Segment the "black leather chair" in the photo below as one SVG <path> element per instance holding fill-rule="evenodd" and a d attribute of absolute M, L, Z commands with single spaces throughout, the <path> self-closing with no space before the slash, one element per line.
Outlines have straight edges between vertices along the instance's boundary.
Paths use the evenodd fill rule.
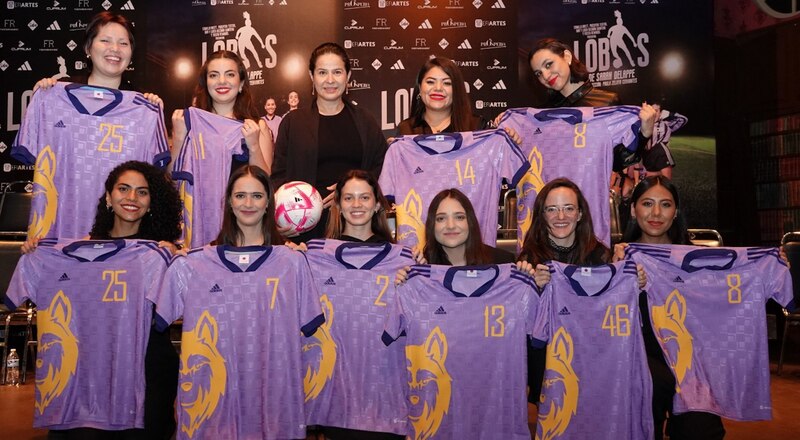
<path fill-rule="evenodd" d="M 793 286 L 794 301 L 796 305 L 800 304 L 800 231 L 786 233 L 782 238 L 781 242 L 790 264 L 790 270 L 792 278 Z M 785 317 L 785 322 L 777 370 L 777 375 L 781 374 L 783 365 L 789 331 L 793 328 L 800 327 L 800 312 L 791 313 L 785 309 L 782 310 Z"/>
<path fill-rule="evenodd" d="M 30 181 L 15 181 L 7 184 L 4 189 L 0 201 L 0 238 L 16 240 L 24 240 L 27 233 L 30 212 L 31 208 L 33 183 Z"/>

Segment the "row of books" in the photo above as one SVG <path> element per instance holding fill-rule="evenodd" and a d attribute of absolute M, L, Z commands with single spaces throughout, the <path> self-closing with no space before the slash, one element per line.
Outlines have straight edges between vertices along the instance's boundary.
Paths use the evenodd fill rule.
<path fill-rule="evenodd" d="M 792 156 L 794 157 L 773 158 L 755 161 L 752 168 L 754 181 L 757 183 L 785 181 L 790 180 L 800 179 L 800 156 Z"/>
<path fill-rule="evenodd" d="M 761 242 L 769 242 L 773 244 L 778 244 L 784 234 L 791 231 L 800 230 L 800 208 L 795 208 L 791 209 L 787 209 L 763 211 L 759 212 L 759 218 L 761 237 Z"/>
<path fill-rule="evenodd" d="M 763 121 L 754 122 L 750 124 L 750 136 L 756 136 L 776 133 L 794 130 L 800 130 L 800 113 L 797 114 L 789 115 Z"/>
<path fill-rule="evenodd" d="M 750 141 L 753 157 L 757 159 L 761 158 L 785 156 L 790 155 L 796 155 L 800 154 L 800 132 L 797 132 L 752 139 Z"/>
<path fill-rule="evenodd" d="M 796 181 L 772 183 L 760 184 L 756 185 L 756 205 L 757 209 L 785 208 L 786 207 L 796 207 L 800 208 L 800 180 Z"/>

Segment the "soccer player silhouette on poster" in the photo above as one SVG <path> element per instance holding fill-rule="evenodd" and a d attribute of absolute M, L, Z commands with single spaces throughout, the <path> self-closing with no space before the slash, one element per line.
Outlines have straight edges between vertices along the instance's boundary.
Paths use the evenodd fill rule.
<path fill-rule="evenodd" d="M 252 24 L 249 13 L 245 11 L 243 14 L 245 21 L 245 25 L 237 30 L 236 35 L 237 43 L 239 50 L 239 54 L 247 70 L 250 68 L 250 63 L 246 55 L 246 50 L 251 52 L 259 68 L 263 68 L 263 66 L 259 56 L 252 42 L 254 36 L 264 50 L 267 46 L 262 41 L 260 36 Z"/>

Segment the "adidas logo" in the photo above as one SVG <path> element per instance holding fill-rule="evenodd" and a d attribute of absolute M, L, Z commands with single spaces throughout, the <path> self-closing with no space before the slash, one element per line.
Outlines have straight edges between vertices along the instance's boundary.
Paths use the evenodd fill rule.
<path fill-rule="evenodd" d="M 441 315 L 447 314 L 443 307 L 444 306 L 440 306 L 434 313 L 434 314 Z"/>
<path fill-rule="evenodd" d="M 401 60 L 399 60 L 393 64 L 390 69 L 391 70 L 405 70 L 405 68 Z"/>
<path fill-rule="evenodd" d="M 279 5 L 284 6 L 288 5 L 287 4 L 287 1 L 286 0 L 282 0 L 279 4 Z"/>
<path fill-rule="evenodd" d="M 672 281 L 675 283 L 684 283 L 684 280 L 679 276 L 678 276 Z"/>
<path fill-rule="evenodd" d="M 219 286 L 218 284 L 214 284 L 214 286 L 208 291 L 211 293 L 217 293 L 222 292 L 222 290 Z"/>
<path fill-rule="evenodd" d="M 413 174 L 419 174 L 425 172 L 419 167 L 417 167 L 414 172 Z"/>
<path fill-rule="evenodd" d="M 135 10 L 135 8 L 132 2 L 132 1 L 129 0 L 119 9 L 124 10 Z"/>
<path fill-rule="evenodd" d="M 55 21 L 49 25 L 46 29 L 49 30 L 61 30 L 61 28 L 58 22 L 56 21 Z"/>
<path fill-rule="evenodd" d="M 336 284 L 333 278 L 331 277 L 329 277 L 324 283 L 324 285 L 336 285 Z"/>
<path fill-rule="evenodd" d="M 58 122 L 54 124 L 54 127 L 59 128 L 66 128 L 66 125 L 62 122 L 64 121 L 60 120 Z"/>
<path fill-rule="evenodd" d="M 472 47 L 468 39 L 465 39 L 462 43 L 458 45 L 458 49 L 472 49 Z"/>
<path fill-rule="evenodd" d="M 493 9 L 505 9 L 506 7 L 503 1 L 504 0 L 498 0 L 490 7 Z"/>
<path fill-rule="evenodd" d="M 59 281 L 69 281 L 70 279 L 66 273 L 63 273 L 59 279 Z"/>
<path fill-rule="evenodd" d="M 507 90 L 507 88 L 502 79 L 501 79 L 491 88 L 494 90 Z"/>
<path fill-rule="evenodd" d="M 426 19 L 417 27 L 420 29 L 432 29 L 432 26 L 429 20 L 427 19 Z"/>
<path fill-rule="evenodd" d="M 567 308 L 566 306 L 560 310 L 558 314 L 563 316 L 567 315 L 571 315 L 571 314 Z"/>
<path fill-rule="evenodd" d="M 32 69 L 28 61 L 26 61 L 16 70 L 21 71 L 32 71 Z"/>
<path fill-rule="evenodd" d="M 540 134 L 542 134 L 542 130 L 538 127 L 537 127 L 533 134 L 535 135 Z"/>

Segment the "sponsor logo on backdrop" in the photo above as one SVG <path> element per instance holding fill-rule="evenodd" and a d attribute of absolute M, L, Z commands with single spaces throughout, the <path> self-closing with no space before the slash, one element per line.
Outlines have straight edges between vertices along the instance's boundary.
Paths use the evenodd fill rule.
<path fill-rule="evenodd" d="M 204 26 L 202 30 L 204 35 L 213 39 L 209 49 L 209 42 L 205 41 L 201 43 L 202 63 L 206 60 L 208 54 L 223 49 L 237 53 L 241 58 L 248 72 L 248 79 L 251 85 L 264 85 L 264 69 L 273 69 L 277 64 L 277 54 L 274 47 L 277 43 L 277 35 L 265 33 L 263 37 L 253 25 L 249 11 L 242 11 L 243 24 L 238 25 L 234 23 Z"/>
<path fill-rule="evenodd" d="M 69 28 L 70 31 L 84 31 L 88 28 L 88 23 L 84 23 L 80 19 L 73 23 L 70 23 Z"/>
<path fill-rule="evenodd" d="M 376 41 L 363 41 L 351 40 L 347 39 L 349 40 L 344 40 L 344 46 L 346 49 L 357 48 L 369 48 L 376 47 Z"/>
<path fill-rule="evenodd" d="M 431 48 L 430 47 L 426 38 L 415 38 L 414 45 L 411 50 L 428 50 Z"/>
<path fill-rule="evenodd" d="M 648 48 L 650 37 L 647 33 L 634 33 L 636 29 L 631 30 L 624 21 L 623 14 L 616 9 L 613 13 L 613 24 L 606 22 L 579 24 L 572 27 L 580 37 L 573 41 L 574 52 L 586 65 L 589 75 L 589 80 L 596 86 L 609 86 L 631 84 L 636 84 L 638 80 L 637 69 L 647 67 L 650 62 L 650 56 Z"/>
<path fill-rule="evenodd" d="M 377 18 L 375 19 L 375 23 L 376 24 L 371 27 L 372 30 L 390 30 L 391 28 L 388 23 L 388 19 L 386 18 L 380 17 L 382 18 Z"/>
<path fill-rule="evenodd" d="M 422 0 L 422 4 L 418 5 L 416 9 L 435 9 L 439 6 L 432 4 L 432 0 Z"/>
<path fill-rule="evenodd" d="M 360 71 L 364 69 L 360 65 L 360 60 L 357 58 L 351 58 L 350 61 L 351 67 L 351 71 Z"/>
<path fill-rule="evenodd" d="M 2 28 L 0 28 L 0 30 L 5 31 L 14 31 L 18 30 L 17 26 L 16 25 L 16 21 L 13 19 L 4 18 L 2 21 Z"/>
<path fill-rule="evenodd" d="M 54 20 L 46 29 L 49 31 L 60 31 L 61 29 L 61 27 L 58 21 Z"/>
<path fill-rule="evenodd" d="M 382 63 L 377 59 L 376 59 L 372 62 L 372 66 L 375 70 L 379 70 L 382 65 Z"/>
<path fill-rule="evenodd" d="M 1 60 L 3 61 L 0 61 L 0 70 L 5 71 L 10 66 L 5 60 Z"/>
<path fill-rule="evenodd" d="M 364 26 L 359 24 L 357 20 L 353 19 L 351 19 L 349 25 L 345 25 L 344 28 L 346 30 L 363 30 Z"/>
<path fill-rule="evenodd" d="M 19 51 L 24 52 L 32 51 L 31 50 L 31 48 L 26 46 L 24 42 L 22 41 L 18 41 L 18 43 L 14 46 L 9 49 L 13 52 Z"/>
<path fill-rule="evenodd" d="M 479 19 L 475 19 L 475 28 L 494 27 L 506 27 L 508 23 L 504 20 L 495 20 Z"/>
<path fill-rule="evenodd" d="M 468 39 L 465 39 L 464 41 L 459 44 L 457 48 L 462 50 L 471 49 L 473 48 L 471 44 Z"/>
<path fill-rule="evenodd" d="M 491 7 L 493 9 L 504 9 L 506 8 L 505 4 L 503 0 L 498 0 L 493 3 Z"/>
<path fill-rule="evenodd" d="M 400 26 L 404 29 L 406 29 L 410 24 L 410 23 L 407 19 L 403 18 L 399 23 Z"/>
<path fill-rule="evenodd" d="M 48 11 L 65 11 L 67 7 L 61 6 L 61 5 L 59 1 L 53 1 L 53 5 L 45 8 Z"/>
<path fill-rule="evenodd" d="M 192 0 L 191 5 L 191 6 L 195 7 L 200 6 L 206 6 L 207 4 L 208 3 L 204 0 Z"/>
<path fill-rule="evenodd" d="M 57 51 L 56 47 L 55 46 L 55 40 L 49 39 L 45 39 L 42 43 L 42 47 L 38 49 L 41 52 L 50 52 Z"/>
<path fill-rule="evenodd" d="M 507 47 L 506 42 L 500 41 L 496 41 L 490 38 L 490 39 L 480 42 L 480 50 L 503 49 Z"/>
<path fill-rule="evenodd" d="M 433 29 L 433 28 L 429 20 L 427 19 L 425 19 L 418 27 L 418 29 L 424 29 L 428 30 Z"/>
<path fill-rule="evenodd" d="M 410 0 L 378 0 L 378 8 L 397 7 L 406 7 L 410 6 Z"/>
<path fill-rule="evenodd" d="M 483 4 L 483 2 L 479 0 L 474 0 L 472 3 L 473 6 L 477 9 L 479 9 Z"/>
<path fill-rule="evenodd" d="M 370 7 L 370 3 L 365 1 L 349 0 L 348 0 L 344 2 L 344 10 L 365 9 L 371 8 Z"/>
<path fill-rule="evenodd" d="M 466 28 L 467 26 L 467 22 L 465 21 L 461 21 L 455 20 L 451 18 L 449 18 L 445 21 L 441 22 L 440 28 L 444 30 L 449 29 L 453 29 Z"/>
<path fill-rule="evenodd" d="M 79 60 L 80 61 L 75 61 L 74 66 L 75 70 L 82 70 L 86 68 L 87 68 L 87 63 Z"/>
<path fill-rule="evenodd" d="M 389 46 L 383 46 L 384 51 L 385 50 L 400 50 L 404 49 L 404 46 L 400 45 L 398 45 L 397 41 L 391 38 Z"/>
<path fill-rule="evenodd" d="M 34 20 L 31 20 L 28 24 L 27 26 L 33 31 L 34 30 L 38 27 L 38 23 Z"/>
<path fill-rule="evenodd" d="M 23 2 L 7 1 L 7 9 L 26 8 L 38 8 L 38 2 Z"/>
<path fill-rule="evenodd" d="M 350 91 L 366 90 L 370 90 L 371 88 L 371 84 L 369 83 L 362 83 L 355 80 L 351 80 L 348 84 L 347 86 Z"/>
<path fill-rule="evenodd" d="M 507 108 L 509 104 L 505 101 L 492 101 L 476 100 L 475 105 L 476 109 L 493 108 Z"/>
<path fill-rule="evenodd" d="M 491 88 L 494 90 L 507 90 L 507 88 L 503 80 L 501 79 Z"/>
<path fill-rule="evenodd" d="M 77 7 L 76 5 L 75 11 L 91 11 L 92 9 L 91 4 L 90 6 L 89 0 L 78 0 Z"/>
<path fill-rule="evenodd" d="M 497 59 L 495 59 L 497 58 L 493 59 L 492 63 L 486 66 L 487 71 L 488 70 L 507 70 L 507 66 L 502 63 Z"/>
<path fill-rule="evenodd" d="M 390 70 L 405 70 L 405 67 L 401 60 L 398 59 L 390 68 Z"/>
<path fill-rule="evenodd" d="M 122 10 L 135 10 L 135 7 L 132 1 L 130 0 L 129 0 L 119 8 Z"/>
<path fill-rule="evenodd" d="M 449 46 L 449 42 L 444 38 L 442 38 L 439 42 L 438 44 L 443 50 L 447 48 Z"/>
<path fill-rule="evenodd" d="M 479 61 L 477 60 L 454 60 L 457 66 L 462 67 L 479 67 Z"/>
<path fill-rule="evenodd" d="M 34 169 L 34 165 L 20 165 L 7 163 L 3 163 L 3 171 L 5 172 L 18 171 L 33 171 Z M 27 70 L 31 70 L 29 67 Z"/>
<path fill-rule="evenodd" d="M 77 47 L 77 43 L 73 40 L 70 40 L 66 45 L 69 50 L 72 51 Z"/>
<path fill-rule="evenodd" d="M 100 5 L 105 9 L 108 10 L 110 9 L 112 5 L 110 1 L 106 0 Z"/>
<path fill-rule="evenodd" d="M 475 88 L 476 90 L 480 90 L 483 86 L 484 84 L 480 79 L 476 79 L 472 84 Z"/>
<path fill-rule="evenodd" d="M 461 5 L 462 1 L 462 0 L 448 0 L 448 4 L 443 8 L 448 9 L 464 9 L 464 6 Z M 463 0 L 466 4 L 468 2 L 467 0 Z"/>

